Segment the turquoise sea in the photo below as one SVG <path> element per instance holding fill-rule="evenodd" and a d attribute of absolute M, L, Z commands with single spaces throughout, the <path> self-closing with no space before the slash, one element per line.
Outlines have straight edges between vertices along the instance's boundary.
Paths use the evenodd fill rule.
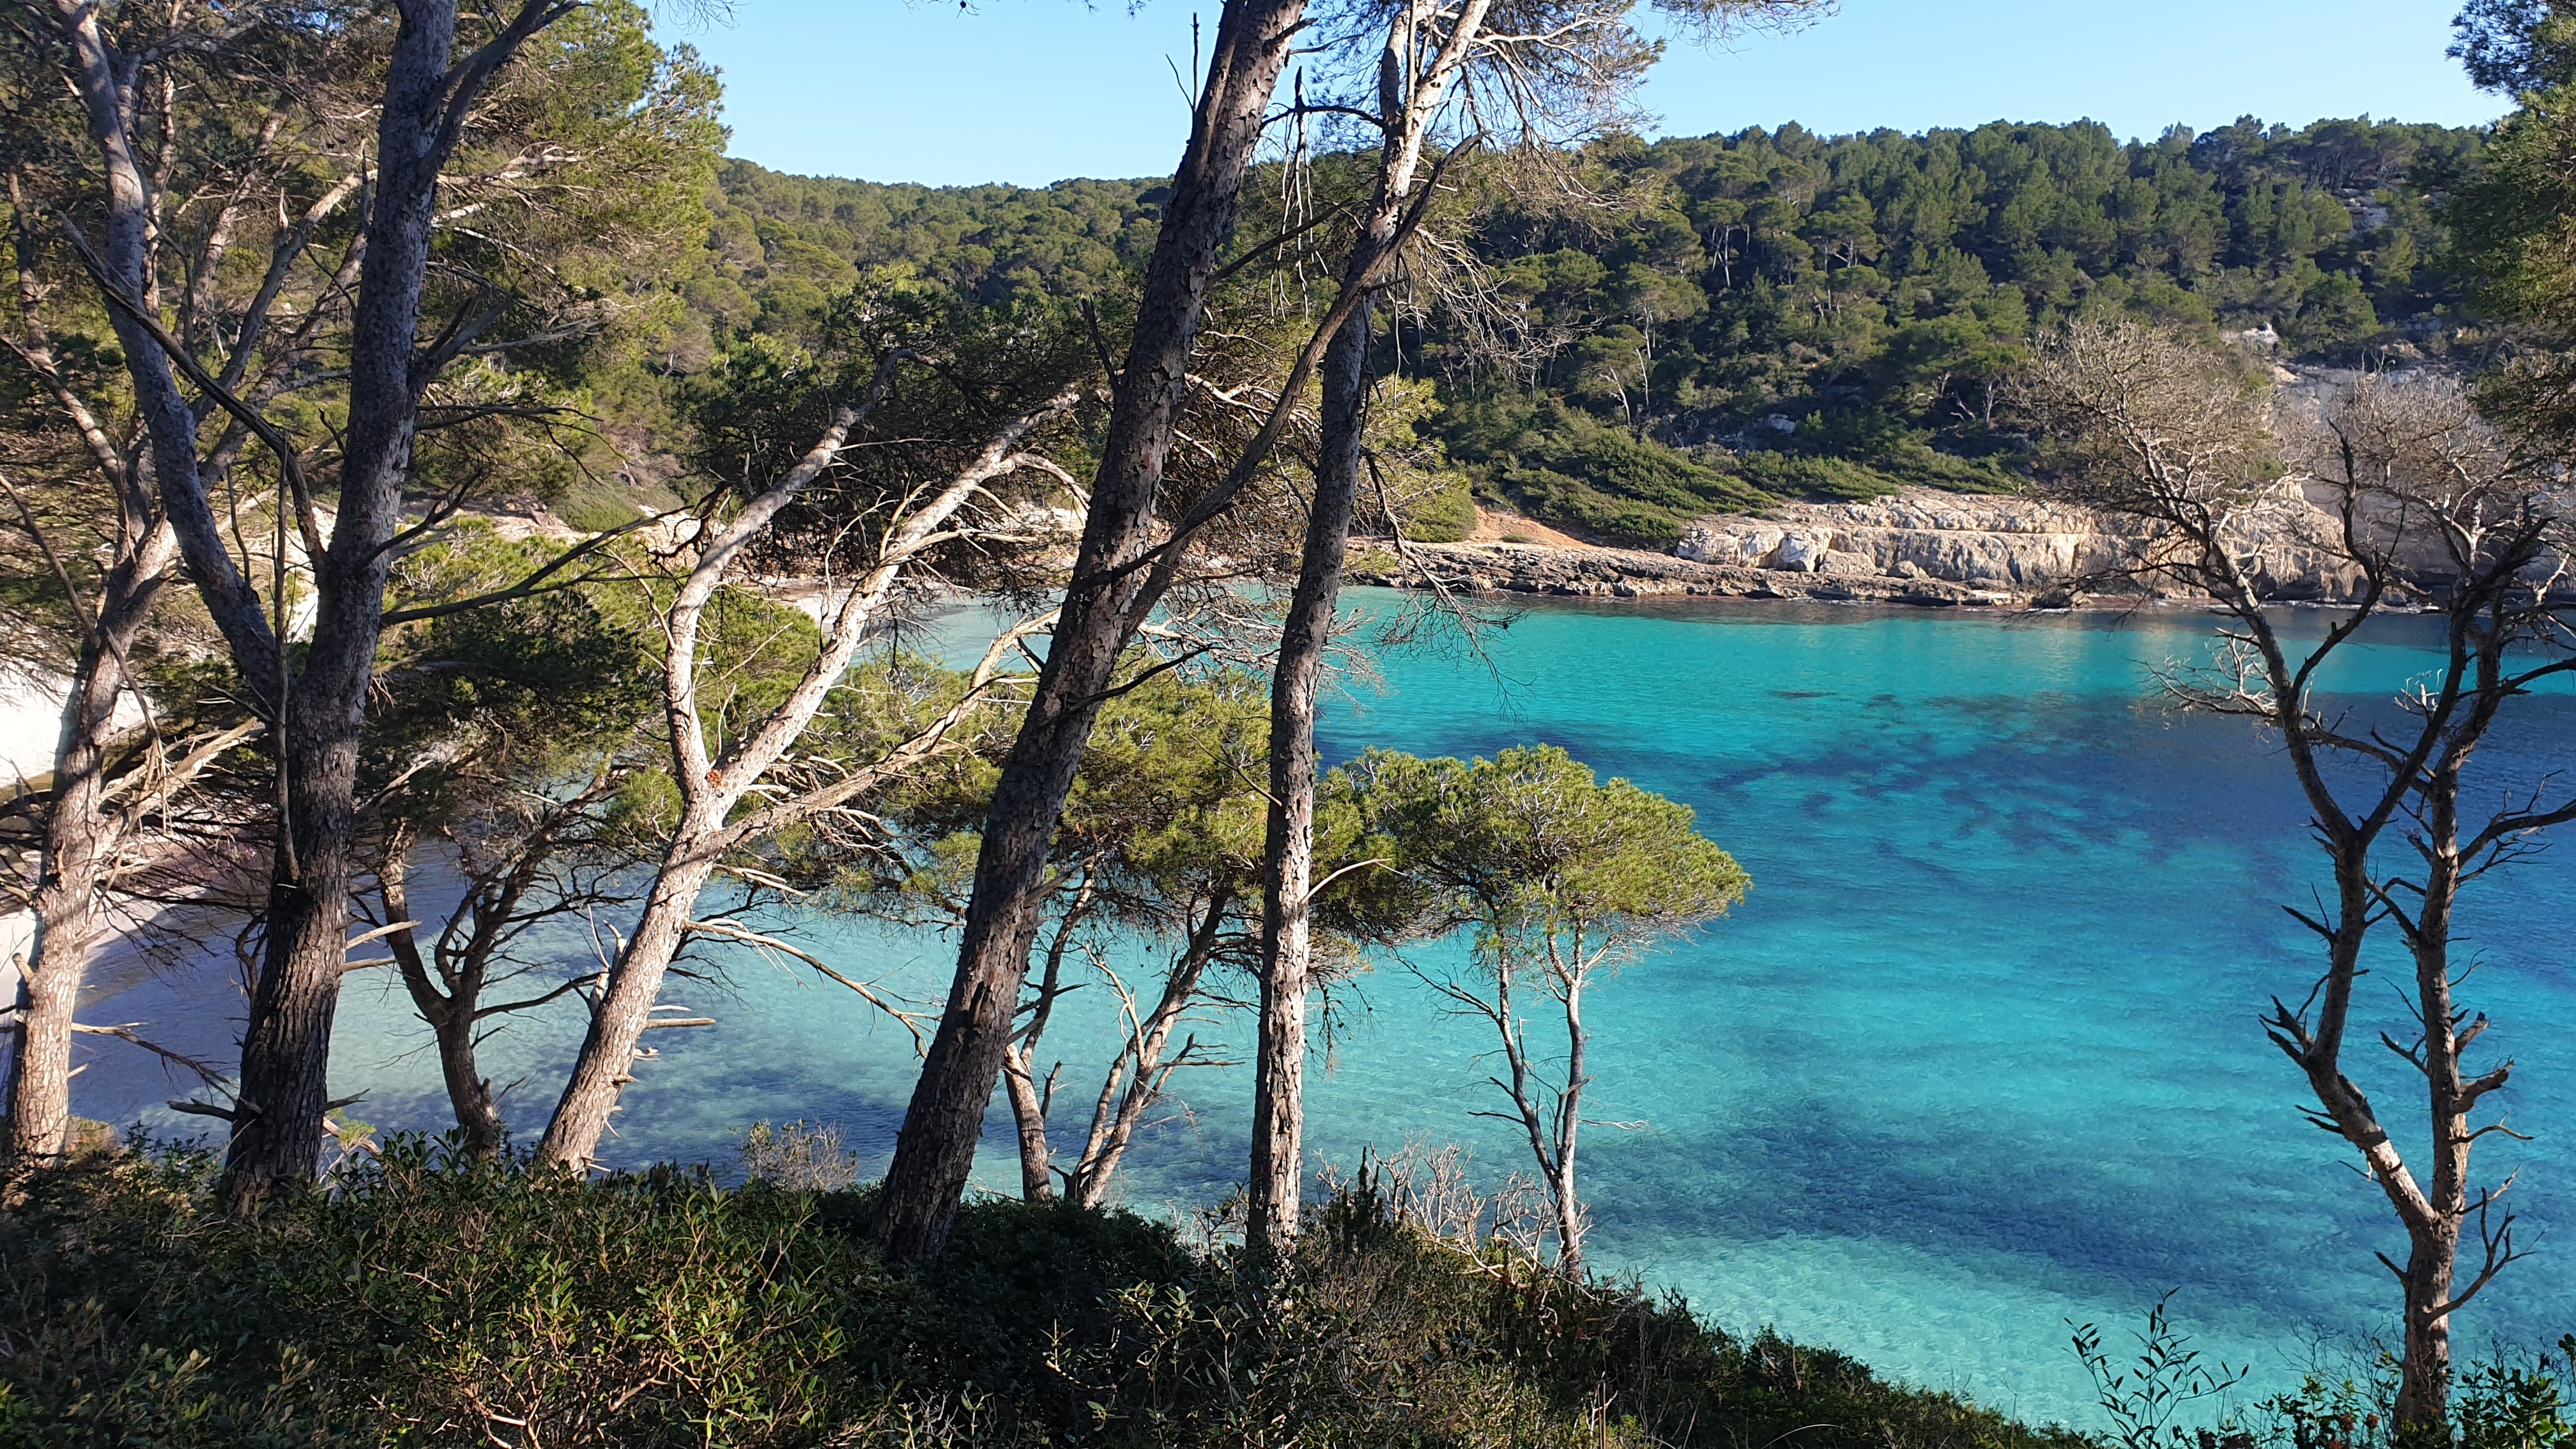
<path fill-rule="evenodd" d="M 1534 606 L 1473 651 L 1454 641 L 1385 652 L 1331 715 L 1327 748 L 1338 759 L 1369 745 L 1464 755 L 1539 740 L 1686 802 L 1757 883 L 1733 919 L 1629 968 L 1596 992 L 1593 1112 L 1583 1158 L 1597 1261 L 1677 1291 L 1730 1330 L 1770 1324 L 1893 1373 L 2035 1418 L 2094 1419 L 2066 1322 L 2099 1322 L 2115 1340 L 2171 1288 L 2179 1323 L 2265 1388 L 2392 1325 L 2393 1290 L 2370 1250 L 2403 1251 L 2382 1200 L 2296 1111 L 2304 1092 L 2255 1023 L 2272 994 L 2304 997 L 2316 970 L 2302 930 L 2281 912 L 2321 879 L 2283 763 L 2248 725 L 2172 713 L 2148 671 L 2203 650 L 2210 620 L 2192 613 L 2007 617 L 1771 603 Z M 672 994 L 720 1018 L 715 1028 L 664 1033 L 618 1118 L 617 1160 L 726 1159 L 738 1129 L 757 1118 L 835 1121 L 879 1170 L 910 1085 L 910 1038 L 842 990 L 745 956 Z M 2576 1319 L 2576 842 L 2484 883 L 2463 921 L 2479 964 L 2465 997 L 2498 1022 L 2481 1046 L 2521 1063 L 2501 1106 L 2534 1143 L 2482 1143 L 2481 1177 L 2517 1169 L 2522 1241 L 2535 1248 L 2459 1320 L 2468 1345 L 2551 1343 Z M 1482 1037 L 1387 961 L 1346 988 L 1310 1082 L 1315 1157 L 1343 1164 L 1412 1139 L 1466 1142 L 1490 1176 L 1514 1169 L 1525 1149 L 1495 1120 Z M 1236 1068 L 1181 1077 L 1180 1100 L 1131 1157 L 1125 1200 L 1142 1211 L 1183 1213 L 1227 1191 L 1242 1173 L 1249 1087 Z M 436 1126 L 435 1066 L 396 984 L 358 976 L 344 1001 L 333 1086 L 379 1126 Z M 90 1020 L 146 1021 L 175 1041 L 220 1052 L 239 1010 L 228 953 L 192 971 L 114 960 Z M 952 960 L 943 939 L 804 919 L 798 938 L 848 972 L 933 998 Z M 569 1012 L 511 1027 L 486 1049 L 523 1129 L 539 1126 L 579 1030 Z M 2493 790 L 2528 784 L 2576 754 L 2576 695 L 2526 699 L 2483 763 Z M 83 1114 L 187 1128 L 158 1104 L 186 1085 L 111 1049 L 77 1085 Z M 2364 713 L 2431 660 L 2412 621 L 2388 620 L 2333 682 Z M 1111 1004 L 1099 988 L 1072 997 L 1050 1042 L 1068 1062 L 1060 1100 L 1088 1105 Z M 2406 1143 L 2421 1135 L 2397 1057 L 2357 1044 L 2351 1064 Z M 2404 1023 L 2392 971 L 2364 990 L 2365 1042 Z M 999 1191 L 1017 1181 L 998 1099 L 981 1180 Z M 1212 1015 L 1200 1039 L 1248 1049 L 1249 1021 Z"/>

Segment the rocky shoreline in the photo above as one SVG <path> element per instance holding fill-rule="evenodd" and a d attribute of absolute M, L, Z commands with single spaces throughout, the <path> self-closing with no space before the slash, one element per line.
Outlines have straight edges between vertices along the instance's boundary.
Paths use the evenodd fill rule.
<path fill-rule="evenodd" d="M 1762 515 L 1715 515 L 1692 524 L 1670 554 L 1577 543 L 1473 542 L 1431 545 L 1355 545 L 1351 576 L 1356 582 L 1402 588 L 1613 598 L 1684 596 L 1879 602 L 1927 607 L 2073 606 L 2083 581 L 2112 578 L 2129 552 L 2128 542 L 2088 510 L 2027 497 L 1957 494 L 1919 488 L 1867 502 L 1782 504 Z M 2261 592 L 2285 602 L 2335 602 L 2350 598 L 2361 582 L 2356 571 L 2310 541 L 2324 535 L 2323 515 L 2313 502 L 2293 498 L 2251 540 Z M 2128 608 L 2163 596 L 2131 582 L 2110 601 Z"/>
<path fill-rule="evenodd" d="M 1933 578 L 1781 570 L 1697 561 L 1653 552 L 1600 547 L 1575 548 L 1509 543 L 1409 544 L 1409 566 L 1390 547 L 1355 545 L 1349 576 L 1353 583 L 1385 587 L 1573 597 L 1634 598 L 1678 596 L 1792 600 L 1886 602 L 1931 607 L 2000 606 L 2023 601 L 2015 592 Z"/>

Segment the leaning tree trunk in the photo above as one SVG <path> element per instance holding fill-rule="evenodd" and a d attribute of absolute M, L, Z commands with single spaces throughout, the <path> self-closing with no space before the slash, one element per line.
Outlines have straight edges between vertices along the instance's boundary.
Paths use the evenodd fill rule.
<path fill-rule="evenodd" d="M 698 639 L 704 612 L 740 556 L 833 460 L 863 417 L 882 399 L 901 353 L 889 353 L 865 402 L 840 406 L 814 448 L 707 541 L 670 607 L 663 693 L 673 767 L 684 805 L 634 933 L 620 950 L 591 1006 L 591 1025 L 538 1151 L 540 1162 L 583 1170 L 595 1163 L 598 1144 L 642 1050 L 666 972 L 691 933 L 697 897 L 729 852 L 757 834 L 839 805 L 951 747 L 951 732 L 977 704 L 1010 633 L 989 652 L 962 700 L 883 757 L 818 790 L 738 811 L 804 735 L 868 640 L 894 590 L 925 552 L 965 530 L 950 524 L 993 480 L 1031 463 L 1016 447 L 1033 429 L 1073 408 L 1080 395 L 1071 388 L 999 426 L 972 461 L 928 496 L 916 492 L 897 512 L 904 520 L 877 545 L 875 561 L 831 617 L 822 648 L 784 699 L 721 755 L 711 750 L 698 705 Z"/>
<path fill-rule="evenodd" d="M 7 1082 L 8 1158 L 18 1165 L 51 1165 L 67 1150 L 70 1125 L 70 1051 L 75 1011 L 90 953 L 102 927 L 101 885 L 116 828 L 104 808 L 106 736 L 120 690 L 118 667 L 95 636 L 81 651 L 65 706 L 33 902 L 34 936 L 17 984 L 12 1033 L 16 1039 Z"/>
<path fill-rule="evenodd" d="M 17 992 L 17 1047 L 11 1061 L 6 1094 L 9 1157 L 20 1162 L 53 1162 L 67 1149 L 70 1120 L 70 1042 L 89 957 L 104 924 L 103 890 L 123 823 L 108 809 L 105 771 L 115 708 L 129 681 L 124 670 L 174 555 L 175 543 L 125 469 L 116 475 L 122 513 L 116 560 L 102 581 L 97 618 L 90 623 L 66 698 L 32 906 L 36 929 Z"/>
<path fill-rule="evenodd" d="M 989 808 L 955 978 L 902 1126 L 881 1199 L 875 1237 L 895 1259 L 928 1259 L 941 1249 L 965 1187 L 1008 1041 L 1043 902 L 1049 851 L 1077 766 L 1118 661 L 1135 628 L 1143 557 L 1154 540 L 1155 506 L 1194 342 L 1220 250 L 1232 231 L 1242 180 L 1259 143 L 1272 93 L 1302 17 L 1304 0 L 1227 0 L 1186 152 L 1172 186 L 1113 410 L 1081 544 L 1033 700 L 1004 766 Z"/>
<path fill-rule="evenodd" d="M 122 674 L 118 650 L 131 641 L 160 568 L 118 576 L 140 564 L 128 553 L 103 590 L 100 625 L 85 641 L 57 751 L 57 798 L 48 827 L 37 903 L 36 979 L 22 977 L 18 994 L 23 1013 L 10 1086 L 11 1143 L 46 1157 L 59 1150 L 68 1126 L 68 1049 L 82 970 L 99 928 L 98 886 L 111 828 L 103 813 L 105 740 Z M 140 306 L 157 306 L 150 256 L 158 218 L 146 167 L 133 140 L 138 62 L 108 43 L 96 5 L 55 0 L 52 19 L 72 58 L 70 77 L 101 160 L 106 222 L 96 265 L 106 286 Z M 107 316 L 126 357 L 153 466 L 166 495 L 173 466 L 192 484 L 196 476 L 195 420 L 149 330 L 124 307 L 110 306 Z M 113 447 L 83 413 L 83 431 L 119 486 L 124 529 L 153 514 L 151 499 L 139 495 L 136 465 L 113 457 Z M 168 539 L 156 527 L 142 547 L 167 559 Z"/>
<path fill-rule="evenodd" d="M 673 852 L 655 878 L 642 917 L 620 953 L 601 992 L 592 1002 L 590 1022 L 572 1074 L 538 1149 L 539 1161 L 577 1168 L 593 1166 L 601 1138 L 640 1057 L 665 974 L 684 944 L 697 899 L 721 859 L 724 817 L 738 797 L 728 792 L 683 812 L 679 838 L 685 844 Z"/>
<path fill-rule="evenodd" d="M 800 735 L 853 655 L 897 567 L 884 562 L 844 601 L 823 649 L 793 691 L 735 750 L 719 757 L 710 750 L 698 703 L 698 644 L 704 613 L 740 555 L 831 461 L 881 393 L 873 391 L 867 401 L 839 406 L 814 448 L 711 537 L 676 594 L 665 622 L 671 643 L 664 662 L 663 704 L 682 810 L 639 919 L 590 1002 L 590 1021 L 575 1064 L 538 1148 L 539 1161 L 576 1169 L 589 1169 L 641 1051 L 667 971 L 686 941 L 698 897 L 735 841 L 727 823 L 747 791 Z M 906 529 L 935 527 L 957 504 L 918 514 Z"/>
<path fill-rule="evenodd" d="M 1321 438 L 1301 567 L 1283 625 L 1272 689 L 1258 1031 L 1246 1243 L 1283 1255 L 1298 1233 L 1302 1186 L 1302 1076 L 1306 1047 L 1306 1010 L 1311 960 L 1310 909 L 1317 762 L 1314 730 L 1323 669 L 1358 493 L 1371 309 L 1365 300 L 1330 342 L 1322 376 Z"/>

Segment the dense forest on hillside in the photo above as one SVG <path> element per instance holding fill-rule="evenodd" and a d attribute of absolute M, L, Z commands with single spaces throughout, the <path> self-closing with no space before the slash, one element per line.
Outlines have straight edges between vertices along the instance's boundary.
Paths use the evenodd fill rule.
<path fill-rule="evenodd" d="M 1819 138 L 1796 128 L 1656 143 L 1610 133 L 1659 50 L 1626 0 L 1348 7 L 1226 0 L 1172 178 L 946 190 L 782 177 L 724 159 L 719 76 L 636 1 L 62 4 L 0 27 L 0 143 L 19 286 L 0 328 L 0 957 L 0 1444 L 1479 1444 L 1834 1449 L 2576 1449 L 2575 1385 L 2533 1347 L 2566 1274 L 2482 1297 L 2551 1222 L 2480 1143 L 2532 1089 L 2498 1044 L 2570 1029 L 2544 991 L 2466 985 L 2486 960 L 2547 985 L 2548 935 L 2467 936 L 2552 894 L 2482 884 L 2576 818 L 2546 697 L 2576 664 L 2576 0 L 2467 0 L 2453 55 L 2515 110 L 2478 132 L 2341 122 L 2123 143 L 2095 125 Z M 1666 546 L 1699 514 L 1912 486 L 2013 490 L 2093 517 L 2033 547 L 1980 528 L 1778 527 L 1733 570 L 1614 553 L 1406 555 L 1401 538 L 1546 529 L 1478 515 L 1479 497 L 1598 539 Z M 1680 611 L 1509 629 L 1530 591 L 1639 596 L 1687 591 L 1960 608 L 1943 641 L 1889 610 L 1683 639 Z M 1730 1338 L 1647 1273 L 1751 1322 L 1788 1314 L 2097 1430 L 2039 1429 L 1765 1332 Z M 2148 655 L 2101 635 L 2071 699 L 2065 657 L 1966 620 L 2096 595 L 2177 605 Z M 2309 1374 L 2264 1401 L 2166 1312 L 2191 1285 L 2231 1284 L 2223 1332 Z M 2078 1032 L 1998 1095 L 1992 1046 L 1949 1003 Z M 1831 0 L 1655 0 L 1708 37 L 1822 18 Z M 2288 1093 L 2366 1181 L 2334 1190 L 2268 1127 Z M 2024 1168 L 1961 1210 L 1961 1114 Z M 2146 1307 L 2138 1359 L 2071 1312 Z M 2061 1324 L 2093 1394 L 2034 1375 Z M 1383 659 L 1403 707 L 1339 728 Z M 1414 586 L 1419 608 L 1343 607 L 1354 581 Z M 2365 1229 L 2398 1282 L 2359 1314 Z M 2123 1158 L 2085 1135 L 2104 1109 L 2138 1119 Z M 2374 1034 L 2416 1071 L 2347 1069 Z M 685 1163 L 738 1124 L 736 1167 Z M 2373 702 L 2335 651 L 2400 684 Z M 1641 766 L 1606 777 L 1554 736 Z"/>
<path fill-rule="evenodd" d="M 1509 355 L 1471 348 L 1440 307 L 1405 314 L 1399 367 L 1436 387 L 1440 407 L 1422 429 L 1483 495 L 1589 536 L 1662 547 L 1695 515 L 1787 497 L 1868 497 L 1911 483 L 1975 490 L 2014 487 L 2015 432 L 1997 413 L 1998 388 L 2031 334 L 2073 314 L 2118 312 L 2241 334 L 2287 358 L 2351 359 L 2374 345 L 2441 351 L 2462 341 L 2464 286 L 2444 268 L 2438 196 L 2477 154 L 2479 131 L 2360 119 L 2289 128 L 2246 119 L 2223 129 L 2124 143 L 2093 122 L 1821 137 L 1794 125 L 1704 138 L 1597 142 L 1582 158 L 1595 206 L 1484 204 L 1464 220 L 1464 238 L 1487 269 Z M 981 303 L 1117 294 L 1150 250 L 1162 187 L 1156 180 L 1069 180 L 1047 187 L 928 187 L 782 175 L 736 159 L 721 168 L 705 249 L 684 284 L 688 315 L 665 360 L 684 373 L 745 332 L 804 339 L 865 268 L 901 267 Z M 1263 178 L 1276 228 L 1278 168 Z"/>

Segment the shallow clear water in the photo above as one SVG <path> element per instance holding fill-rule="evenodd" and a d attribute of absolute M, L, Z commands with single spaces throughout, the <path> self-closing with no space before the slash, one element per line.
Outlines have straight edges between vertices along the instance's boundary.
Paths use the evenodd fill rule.
<path fill-rule="evenodd" d="M 1630 968 L 1596 993 L 1594 1117 L 1643 1124 L 1588 1132 L 1583 1158 L 1598 1261 L 1680 1291 L 1722 1326 L 1774 1325 L 1901 1375 L 2035 1418 L 2092 1419 L 2065 1320 L 2128 1328 L 2168 1288 L 2200 1344 L 2276 1385 L 2308 1360 L 2313 1339 L 2345 1343 L 2387 1327 L 2393 1294 L 2370 1249 L 2401 1250 L 2382 1201 L 2294 1110 L 2304 1094 L 2254 1021 L 2272 993 L 2304 995 L 2314 969 L 2301 930 L 2280 912 L 2319 879 L 2282 762 L 2243 724 L 2175 716 L 2157 701 L 2146 670 L 2201 649 L 2206 619 L 2004 618 L 1811 606 L 1704 605 L 1535 608 L 1489 641 L 1489 663 L 1455 649 L 1389 654 L 1383 684 L 1335 710 L 1327 748 L 1471 754 L 1538 739 L 1688 803 L 1757 882 L 1733 919 Z M 739 1127 L 755 1118 L 836 1120 L 879 1169 L 910 1084 L 910 1040 L 839 988 L 738 958 L 724 983 L 681 983 L 721 1024 L 664 1036 L 621 1111 L 617 1159 L 724 1158 Z M 2522 1168 L 2513 1196 L 2536 1252 L 2462 1316 L 2468 1341 L 2543 1342 L 2576 1326 L 2576 990 L 2576 856 L 2560 850 L 2485 885 L 2463 922 L 2483 963 L 2468 995 L 2499 1022 L 2485 1044 L 2523 1064 L 2501 1105 L 2537 1143 L 2481 1145 L 2482 1177 Z M 1357 981 L 1311 1093 L 1311 1147 L 1325 1161 L 1421 1137 L 1469 1142 L 1488 1172 L 1510 1170 L 1523 1150 L 1495 1120 L 1481 1037 L 1389 962 Z M 1240 1179 L 1249 1106 L 1238 1069 L 1183 1076 L 1185 1104 L 1131 1155 L 1127 1201 L 1157 1212 L 1208 1200 Z M 435 1069 L 396 986 L 358 977 L 344 1003 L 334 1091 L 370 1093 L 357 1114 L 385 1126 L 437 1124 Z M 219 1052 L 239 1007 L 218 969 L 172 978 L 126 962 L 110 1014 Z M 847 971 L 934 996 L 952 959 L 943 939 L 807 921 L 799 938 Z M 486 1049 L 523 1129 L 539 1125 L 579 1031 L 565 1013 L 511 1028 Z M 2500 789 L 2576 750 L 2576 696 L 2525 700 L 2485 764 Z M 187 1125 L 154 1105 L 182 1085 L 122 1056 L 78 1082 L 84 1114 Z M 2392 621 L 2334 682 L 2363 710 L 2428 661 L 2408 621 Z M 1097 988 L 1071 997 L 1051 1040 L 1069 1061 L 1062 1100 L 1087 1102 L 1109 1002 Z M 2357 1047 L 2352 1069 L 2404 1125 L 2404 1064 Z M 980 1180 L 998 1190 L 1017 1181 L 998 1102 Z M 2402 1020 L 2391 987 L 2364 991 L 2373 1029 Z M 1201 1038 L 1249 1046 L 1248 1021 L 1204 1023 Z"/>

